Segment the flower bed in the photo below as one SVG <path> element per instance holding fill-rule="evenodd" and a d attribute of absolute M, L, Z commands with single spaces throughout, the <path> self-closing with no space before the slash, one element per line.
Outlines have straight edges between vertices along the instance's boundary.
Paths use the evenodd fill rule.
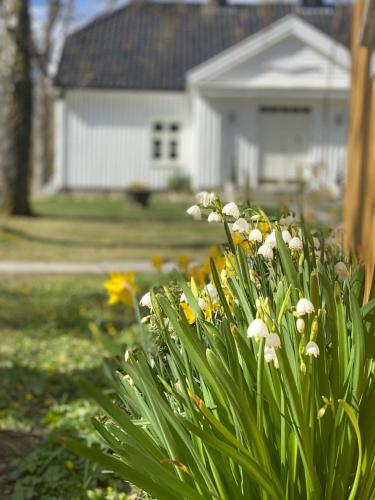
<path fill-rule="evenodd" d="M 304 498 L 311 499 L 373 499 L 375 474 L 374 387 L 374 368 L 375 300 L 362 307 L 364 273 L 352 257 L 346 261 L 340 246 L 339 235 L 313 232 L 292 214 L 286 214 L 278 220 L 270 220 L 263 211 L 230 203 L 225 205 L 212 193 L 199 193 L 197 204 L 187 210 L 196 220 L 207 214 L 210 223 L 223 223 L 229 243 L 201 267 L 191 266 L 185 275 L 176 272 L 172 284 L 151 291 L 141 298 L 141 305 L 147 313 L 142 320 L 142 333 L 137 344 L 114 363 L 113 382 L 118 398 L 118 405 L 84 380 L 84 386 L 103 408 L 106 416 L 95 421 L 95 427 L 113 452 L 108 454 L 73 441 L 68 444 L 77 452 L 87 456 L 161 500 L 176 499 Z M 113 301 L 136 305 L 132 278 L 128 277 L 123 286 L 127 293 L 108 285 Z"/>

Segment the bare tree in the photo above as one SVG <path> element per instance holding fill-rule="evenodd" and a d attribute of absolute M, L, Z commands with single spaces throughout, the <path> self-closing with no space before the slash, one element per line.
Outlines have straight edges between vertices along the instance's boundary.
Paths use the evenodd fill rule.
<path fill-rule="evenodd" d="M 4 213 L 19 215 L 30 215 L 29 192 L 31 127 L 32 92 L 30 54 L 30 22 L 28 0 L 0 0 L 0 208 Z"/>
<path fill-rule="evenodd" d="M 46 4 L 46 12 L 44 21 L 35 28 L 32 39 L 32 48 L 35 67 L 35 119 L 34 150 L 35 154 L 34 169 L 34 178 L 37 189 L 43 186 L 49 179 L 53 171 L 53 105 L 52 66 L 53 60 L 56 56 L 57 44 L 63 42 L 73 22 L 74 8 L 74 0 L 48 0 Z"/>

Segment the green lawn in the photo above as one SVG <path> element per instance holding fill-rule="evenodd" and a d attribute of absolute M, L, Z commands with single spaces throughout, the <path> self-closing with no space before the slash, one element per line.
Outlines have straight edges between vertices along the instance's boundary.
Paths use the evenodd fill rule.
<path fill-rule="evenodd" d="M 62 499 L 89 498 L 85 490 L 89 490 L 92 499 L 114 499 L 127 498 L 124 492 L 127 485 L 118 481 L 109 474 L 103 474 L 84 460 L 76 457 L 62 446 L 62 438 L 76 436 L 95 441 L 95 436 L 89 420 L 96 411 L 95 405 L 84 397 L 76 383 L 79 378 L 89 379 L 99 385 L 103 385 L 102 359 L 106 353 L 101 344 L 94 340 L 89 330 L 89 324 L 93 322 L 100 327 L 105 337 L 123 345 L 132 333 L 136 334 L 133 312 L 122 307 L 110 308 L 106 302 L 106 297 L 102 286 L 104 277 L 57 278 L 46 277 L 30 280 L 2 280 L 0 291 L 0 498 L 27 499 Z M 142 275 L 137 278 L 142 290 L 161 281 L 160 277 Z"/>
<path fill-rule="evenodd" d="M 83 262 L 150 259 L 151 255 L 159 255 L 167 259 L 175 259 L 180 253 L 186 253 L 193 258 L 202 256 L 202 250 L 215 243 L 220 243 L 223 239 L 222 227 L 192 220 L 186 213 L 186 208 L 195 201 L 193 197 L 178 201 L 172 201 L 165 195 L 154 195 L 148 208 L 144 209 L 129 205 L 125 199 L 97 196 L 76 198 L 68 196 L 62 196 L 35 202 L 33 206 L 36 216 L 32 218 L 19 217 L 0 220 L 0 259 L 7 260 L 62 261 Z"/>

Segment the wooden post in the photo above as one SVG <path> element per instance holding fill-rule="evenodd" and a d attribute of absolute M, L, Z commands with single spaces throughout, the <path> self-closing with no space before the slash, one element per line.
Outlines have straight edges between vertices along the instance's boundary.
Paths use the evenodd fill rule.
<path fill-rule="evenodd" d="M 357 0 L 354 6 L 352 38 L 352 86 L 350 104 L 350 121 L 348 143 L 348 161 L 344 215 L 345 225 L 345 238 L 346 248 L 355 250 L 364 263 L 366 270 L 366 298 L 368 298 L 374 273 L 375 259 L 375 80 L 370 79 L 370 61 L 371 51 L 375 48 L 362 45 L 362 35 L 366 18 L 363 13 L 368 12 L 368 5 L 375 0 Z"/>

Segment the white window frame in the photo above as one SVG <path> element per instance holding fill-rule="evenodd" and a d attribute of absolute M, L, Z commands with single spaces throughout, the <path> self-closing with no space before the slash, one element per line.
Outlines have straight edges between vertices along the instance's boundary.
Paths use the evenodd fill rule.
<path fill-rule="evenodd" d="M 169 118 L 155 118 L 151 120 L 150 127 L 150 158 L 153 166 L 158 167 L 178 167 L 181 163 L 181 142 L 182 124 L 180 120 L 178 119 L 167 117 Z M 156 157 L 154 153 L 155 149 L 155 142 L 160 140 L 160 157 Z M 171 157 L 171 146 L 173 141 L 175 141 L 176 154 L 175 158 Z M 162 124 L 162 130 L 156 130 L 156 125 Z M 178 129 L 175 131 L 171 130 L 172 125 L 177 125 Z"/>

